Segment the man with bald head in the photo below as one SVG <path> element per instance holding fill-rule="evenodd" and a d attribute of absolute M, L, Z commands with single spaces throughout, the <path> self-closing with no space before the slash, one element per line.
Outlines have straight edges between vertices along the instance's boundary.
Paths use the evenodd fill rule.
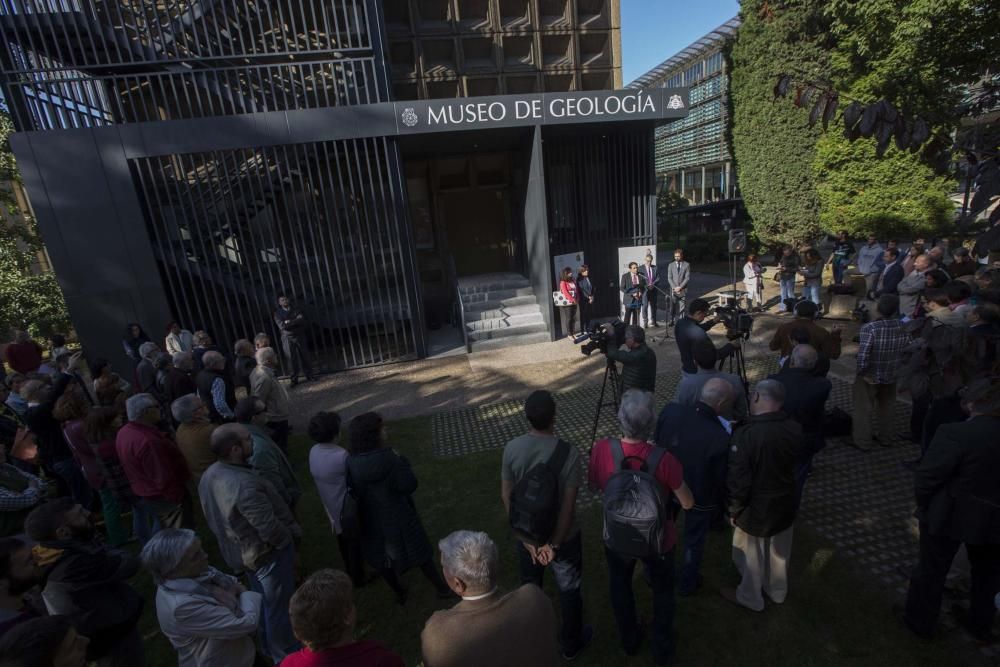
<path fill-rule="evenodd" d="M 694 496 L 695 506 L 686 511 L 684 525 L 684 547 L 678 593 L 683 596 L 692 595 L 700 587 L 702 578 L 699 572 L 707 533 L 725 498 L 725 480 L 729 441 L 729 436 L 723 416 L 730 413 L 735 402 L 743 399 L 741 391 L 739 396 L 730 382 L 723 378 L 709 378 L 701 388 L 699 399 L 691 405 L 671 403 L 664 407 L 658 420 L 655 438 L 657 445 L 666 449 L 680 461 L 683 467 L 685 482 Z"/>
<path fill-rule="evenodd" d="M 220 551 L 229 568 L 235 573 L 246 573 L 252 590 L 262 594 L 264 618 L 261 628 L 261 642 L 265 652 L 278 664 L 287 655 L 302 648 L 292 632 L 288 609 L 294 583 L 295 540 L 301 537 L 301 529 L 282 497 L 270 483 L 259 476 L 247 463 L 253 451 L 251 433 L 241 424 L 224 424 L 214 430 L 210 440 L 211 448 L 218 460 L 205 471 L 199 483 L 199 494 L 206 521 L 217 538 Z"/>
<path fill-rule="evenodd" d="M 832 389 L 832 382 L 825 377 L 817 376 L 814 371 L 819 359 L 818 351 L 810 345 L 800 343 L 792 349 L 788 363 L 779 373 L 768 377 L 784 385 L 786 399 L 783 406 L 784 412 L 792 419 L 798 422 L 803 431 L 801 454 L 796 466 L 795 474 L 797 503 L 800 501 L 805 481 L 810 473 L 814 456 L 825 446 L 824 433 L 825 406 Z"/>
<path fill-rule="evenodd" d="M 733 603 L 755 611 L 764 611 L 764 592 L 774 604 L 782 604 L 787 594 L 787 566 L 792 544 L 792 529 L 797 509 L 794 471 L 796 463 L 800 459 L 802 430 L 798 423 L 790 419 L 783 410 L 786 394 L 783 384 L 771 378 L 757 383 L 751 393 L 750 402 L 751 420 L 734 432 L 729 456 L 727 476 L 728 512 L 734 529 L 733 544 L 733 560 L 742 577 L 738 588 L 721 588 L 719 594 Z"/>
<path fill-rule="evenodd" d="M 899 297 L 899 312 L 902 317 L 912 317 L 922 292 L 926 286 L 925 274 L 937 266 L 927 254 L 921 254 L 914 259 L 913 266 L 913 271 L 906 275 L 897 285 L 897 293 Z"/>

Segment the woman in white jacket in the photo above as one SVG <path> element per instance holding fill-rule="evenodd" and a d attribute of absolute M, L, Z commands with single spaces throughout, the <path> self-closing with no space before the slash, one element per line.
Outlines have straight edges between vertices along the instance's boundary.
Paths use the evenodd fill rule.
<path fill-rule="evenodd" d="M 750 254 L 743 268 L 744 278 L 743 283 L 748 294 L 747 298 L 750 309 L 761 309 L 763 302 L 763 283 L 762 274 L 767 270 L 762 268 L 756 254 Z"/>
<path fill-rule="evenodd" d="M 254 636 L 261 618 L 262 595 L 256 592 L 249 591 L 234 578 L 209 566 L 208 557 L 194 531 L 186 529 L 165 529 L 156 533 L 144 547 L 141 554 L 142 562 L 157 584 L 156 611 L 161 630 L 177 651 L 179 667 L 252 667 L 256 657 Z"/>

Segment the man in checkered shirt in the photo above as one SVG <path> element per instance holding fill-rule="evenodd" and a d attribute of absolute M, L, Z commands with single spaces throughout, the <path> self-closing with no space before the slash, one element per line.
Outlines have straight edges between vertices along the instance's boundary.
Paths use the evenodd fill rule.
<path fill-rule="evenodd" d="M 896 393 L 896 370 L 901 363 L 903 352 L 910 340 L 897 316 L 899 305 L 899 297 L 894 295 L 884 295 L 877 301 L 876 312 L 877 319 L 860 328 L 860 341 L 856 361 L 856 377 L 853 387 L 853 446 L 863 451 L 871 450 L 875 439 L 883 446 L 892 446 L 894 439 L 893 410 Z M 876 412 L 878 427 L 878 436 L 873 435 L 871 421 L 873 406 Z"/>

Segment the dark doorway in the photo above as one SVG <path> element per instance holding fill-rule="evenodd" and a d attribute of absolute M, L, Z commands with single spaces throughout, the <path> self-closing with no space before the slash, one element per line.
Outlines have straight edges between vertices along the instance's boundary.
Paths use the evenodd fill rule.
<path fill-rule="evenodd" d="M 511 267 L 511 246 L 509 194 L 506 186 L 489 188 L 479 188 L 453 192 L 441 192 L 438 196 L 438 219 L 446 230 L 448 245 L 454 256 L 457 275 L 462 276 L 509 271 Z"/>

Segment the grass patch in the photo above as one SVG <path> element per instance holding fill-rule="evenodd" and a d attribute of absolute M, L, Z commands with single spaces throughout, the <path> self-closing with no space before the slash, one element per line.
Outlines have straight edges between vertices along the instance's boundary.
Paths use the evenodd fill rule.
<path fill-rule="evenodd" d="M 887 593 L 858 575 L 844 556 L 801 525 L 796 525 L 788 597 L 784 605 L 771 605 L 760 615 L 731 605 L 716 594 L 720 586 L 737 584 L 738 577 L 730 559 L 730 533 L 710 532 L 703 565 L 704 587 L 696 596 L 678 599 L 675 624 L 678 664 L 798 665 L 950 665 L 974 662 L 977 656 L 971 650 L 950 641 L 924 642 L 915 639 L 892 617 Z M 490 534 L 501 549 L 501 585 L 509 590 L 518 584 L 517 563 L 499 497 L 500 450 L 446 459 L 432 456 L 430 418 L 418 418 L 390 423 L 389 438 L 395 448 L 409 457 L 421 484 L 415 500 L 432 542 L 457 529 L 483 530 Z M 413 665 L 420 661 L 420 633 L 431 612 L 451 605 L 437 600 L 430 585 L 416 569 L 404 577 L 412 593 L 406 607 L 398 607 L 388 587 L 378 580 L 357 592 L 358 637 L 378 639 Z M 610 605 L 602 544 L 600 509 L 595 505 L 581 511 L 580 521 L 584 535 L 584 582 L 585 618 L 595 627 L 595 642 L 573 663 L 595 667 L 615 664 L 652 665 L 647 643 L 640 655 L 627 660 L 620 651 Z M 308 471 L 308 441 L 300 436 L 291 439 L 292 459 L 305 491 L 297 511 L 305 536 L 299 555 L 304 572 L 342 566 L 334 537 Z M 148 601 L 142 622 L 148 665 L 177 665 L 175 652 L 158 632 L 151 581 L 144 575 L 134 582 Z M 637 569 L 635 588 L 640 618 L 651 618 L 651 597 Z M 198 527 L 214 564 L 222 566 L 213 537 L 201 522 Z M 545 584 L 558 614 L 557 592 L 549 576 Z"/>

